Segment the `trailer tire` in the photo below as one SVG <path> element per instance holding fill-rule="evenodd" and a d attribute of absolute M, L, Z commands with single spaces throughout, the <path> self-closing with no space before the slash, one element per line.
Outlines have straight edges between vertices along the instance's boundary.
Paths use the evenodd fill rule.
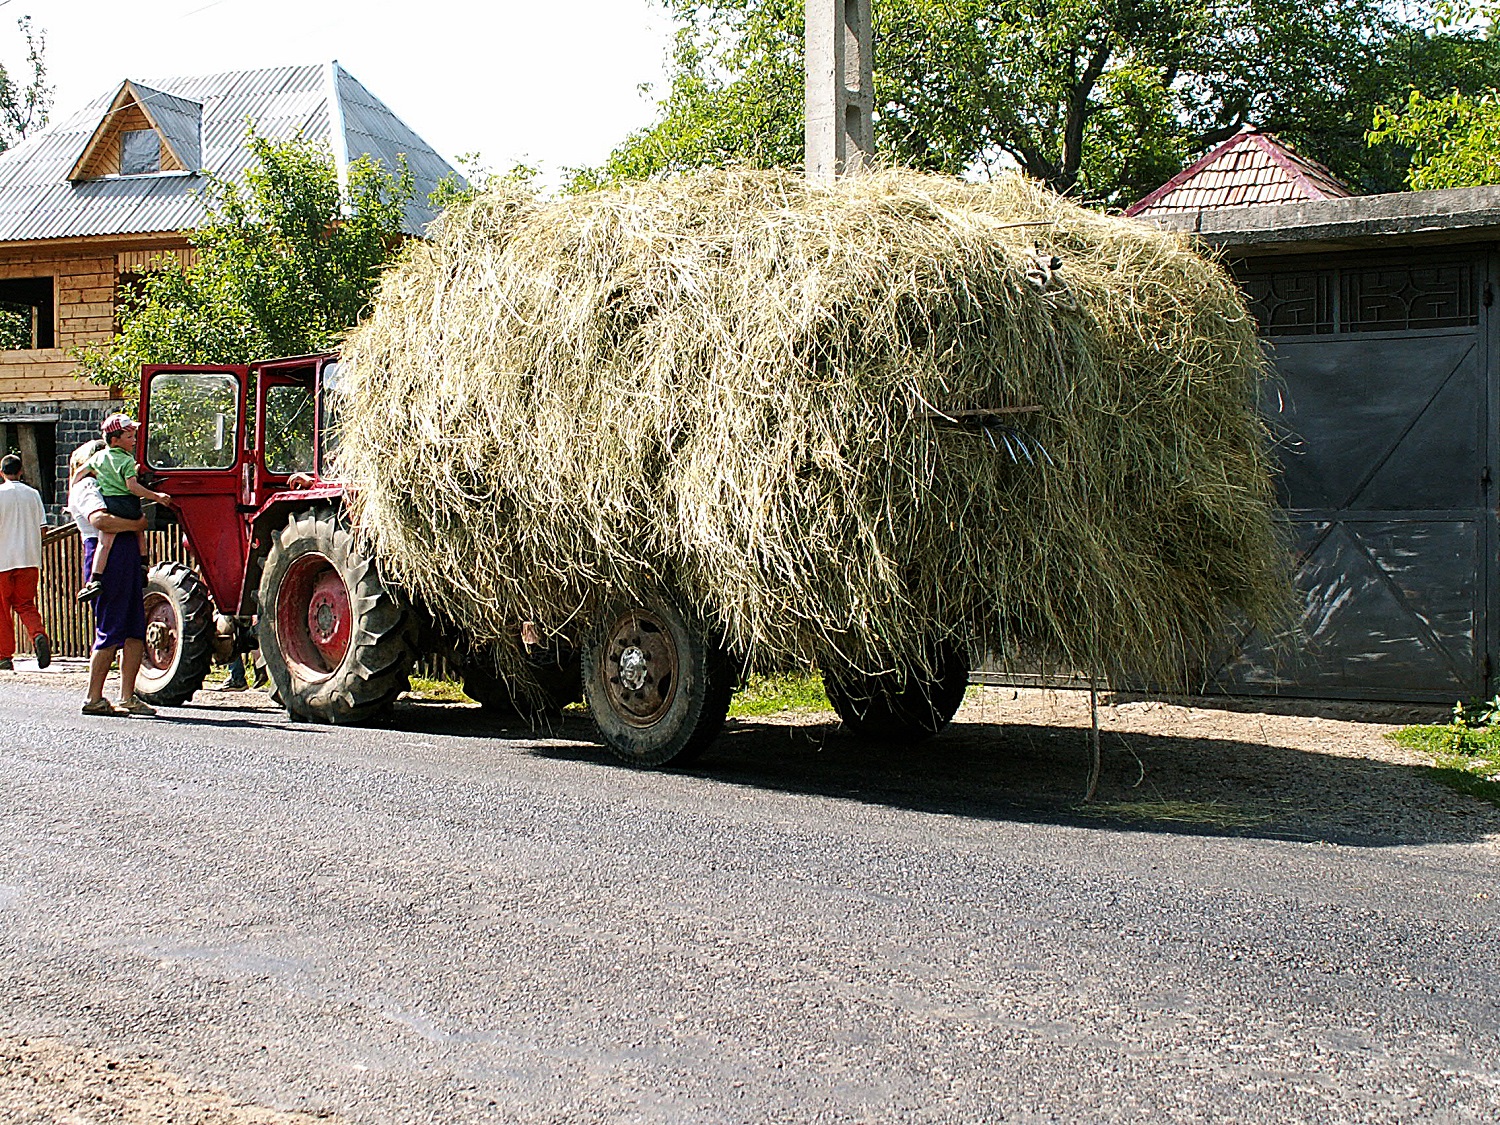
<path fill-rule="evenodd" d="M 734 666 L 718 641 L 690 624 L 679 609 L 663 598 L 639 604 L 618 606 L 604 615 L 601 630 L 584 649 L 582 669 L 584 695 L 596 727 L 611 753 L 629 765 L 646 768 L 690 763 L 717 737 L 724 723 L 735 684 Z"/>
<path fill-rule="evenodd" d="M 214 633 L 214 608 L 205 585 L 195 571 L 181 563 L 169 561 L 154 565 L 148 573 L 144 595 L 146 635 L 141 664 L 136 683 L 136 694 L 153 705 L 176 706 L 188 702 L 200 688 L 212 664 Z"/>
<path fill-rule="evenodd" d="M 578 653 L 569 646 L 566 651 L 557 653 L 555 658 L 526 659 L 532 674 L 543 695 L 540 705 L 523 691 L 514 690 L 510 681 L 496 673 L 481 657 L 465 664 L 463 672 L 463 691 L 486 711 L 498 715 L 516 715 L 528 719 L 556 717 L 565 707 L 582 700 L 581 663 Z"/>
<path fill-rule="evenodd" d="M 261 653 L 277 695 L 293 717 L 338 724 L 365 722 L 387 709 L 408 686 L 414 655 L 414 629 L 410 611 L 383 583 L 374 559 L 362 551 L 334 507 L 323 507 L 296 512 L 274 537 L 260 582 L 258 635 Z"/>
<path fill-rule="evenodd" d="M 950 645 L 937 650 L 933 675 L 891 672 L 870 676 L 837 676 L 824 672 L 825 693 L 847 729 L 867 740 L 890 744 L 911 744 L 933 737 L 948 725 L 962 702 L 967 687 L 969 667 L 966 654 Z"/>

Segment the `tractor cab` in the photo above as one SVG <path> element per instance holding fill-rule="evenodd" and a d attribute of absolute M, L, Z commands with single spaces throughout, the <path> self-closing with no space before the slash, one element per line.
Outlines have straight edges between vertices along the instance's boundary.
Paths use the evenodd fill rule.
<path fill-rule="evenodd" d="M 150 365 L 143 368 L 141 392 L 141 439 L 137 447 L 144 478 L 173 497 L 175 517 L 221 613 L 231 616 L 251 613 L 254 593 L 257 526 L 274 522 L 274 512 L 290 503 L 304 503 L 311 497 L 336 498 L 342 490 L 328 483 L 336 432 L 338 356 L 330 353 L 245 365 Z"/>

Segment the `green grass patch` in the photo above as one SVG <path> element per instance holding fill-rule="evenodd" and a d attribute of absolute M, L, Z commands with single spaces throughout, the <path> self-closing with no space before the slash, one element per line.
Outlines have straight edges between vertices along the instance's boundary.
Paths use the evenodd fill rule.
<path fill-rule="evenodd" d="M 827 711 L 831 708 L 820 677 L 815 674 L 800 675 L 752 676 L 746 686 L 732 698 L 729 714 L 732 717 L 754 717 L 789 712 Z"/>
<path fill-rule="evenodd" d="M 410 678 L 410 693 L 424 699 L 433 701 L 466 703 L 473 702 L 462 690 L 461 685 L 454 681 L 415 677 Z"/>
<path fill-rule="evenodd" d="M 1475 727 L 1460 723 L 1439 725 L 1411 726 L 1394 732 L 1389 736 L 1396 742 L 1431 758 L 1434 764 L 1431 771 L 1435 779 L 1451 788 L 1500 806 L 1500 727 L 1489 726 Z"/>

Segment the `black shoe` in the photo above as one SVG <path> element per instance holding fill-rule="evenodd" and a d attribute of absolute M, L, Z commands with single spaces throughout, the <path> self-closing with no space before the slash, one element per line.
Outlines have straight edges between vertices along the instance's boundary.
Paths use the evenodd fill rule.
<path fill-rule="evenodd" d="M 39 634 L 32 640 L 38 669 L 45 669 L 50 665 L 52 656 L 50 640 L 46 634 Z"/>
<path fill-rule="evenodd" d="M 98 596 L 102 588 L 102 582 L 98 579 L 92 579 L 81 588 L 76 596 L 77 602 L 84 602 L 92 600 Z"/>
<path fill-rule="evenodd" d="M 7 671 L 13 670 L 13 661 L 9 658 L 0 659 L 0 670 Z"/>

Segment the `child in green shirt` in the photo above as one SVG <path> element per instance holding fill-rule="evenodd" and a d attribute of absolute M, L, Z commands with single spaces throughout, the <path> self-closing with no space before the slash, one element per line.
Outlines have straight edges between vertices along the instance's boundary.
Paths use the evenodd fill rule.
<path fill-rule="evenodd" d="M 110 514 L 122 519 L 133 520 L 142 518 L 141 498 L 147 498 L 169 507 L 171 496 L 149 489 L 137 480 L 136 441 L 139 425 L 126 414 L 116 413 L 106 418 L 101 427 L 107 447 L 93 455 L 86 463 L 82 472 L 94 475 L 98 482 L 101 495 Z M 77 595 L 78 601 L 87 601 L 99 595 L 101 584 L 100 576 L 104 573 L 115 534 L 101 531 L 93 559 L 90 578 Z"/>

